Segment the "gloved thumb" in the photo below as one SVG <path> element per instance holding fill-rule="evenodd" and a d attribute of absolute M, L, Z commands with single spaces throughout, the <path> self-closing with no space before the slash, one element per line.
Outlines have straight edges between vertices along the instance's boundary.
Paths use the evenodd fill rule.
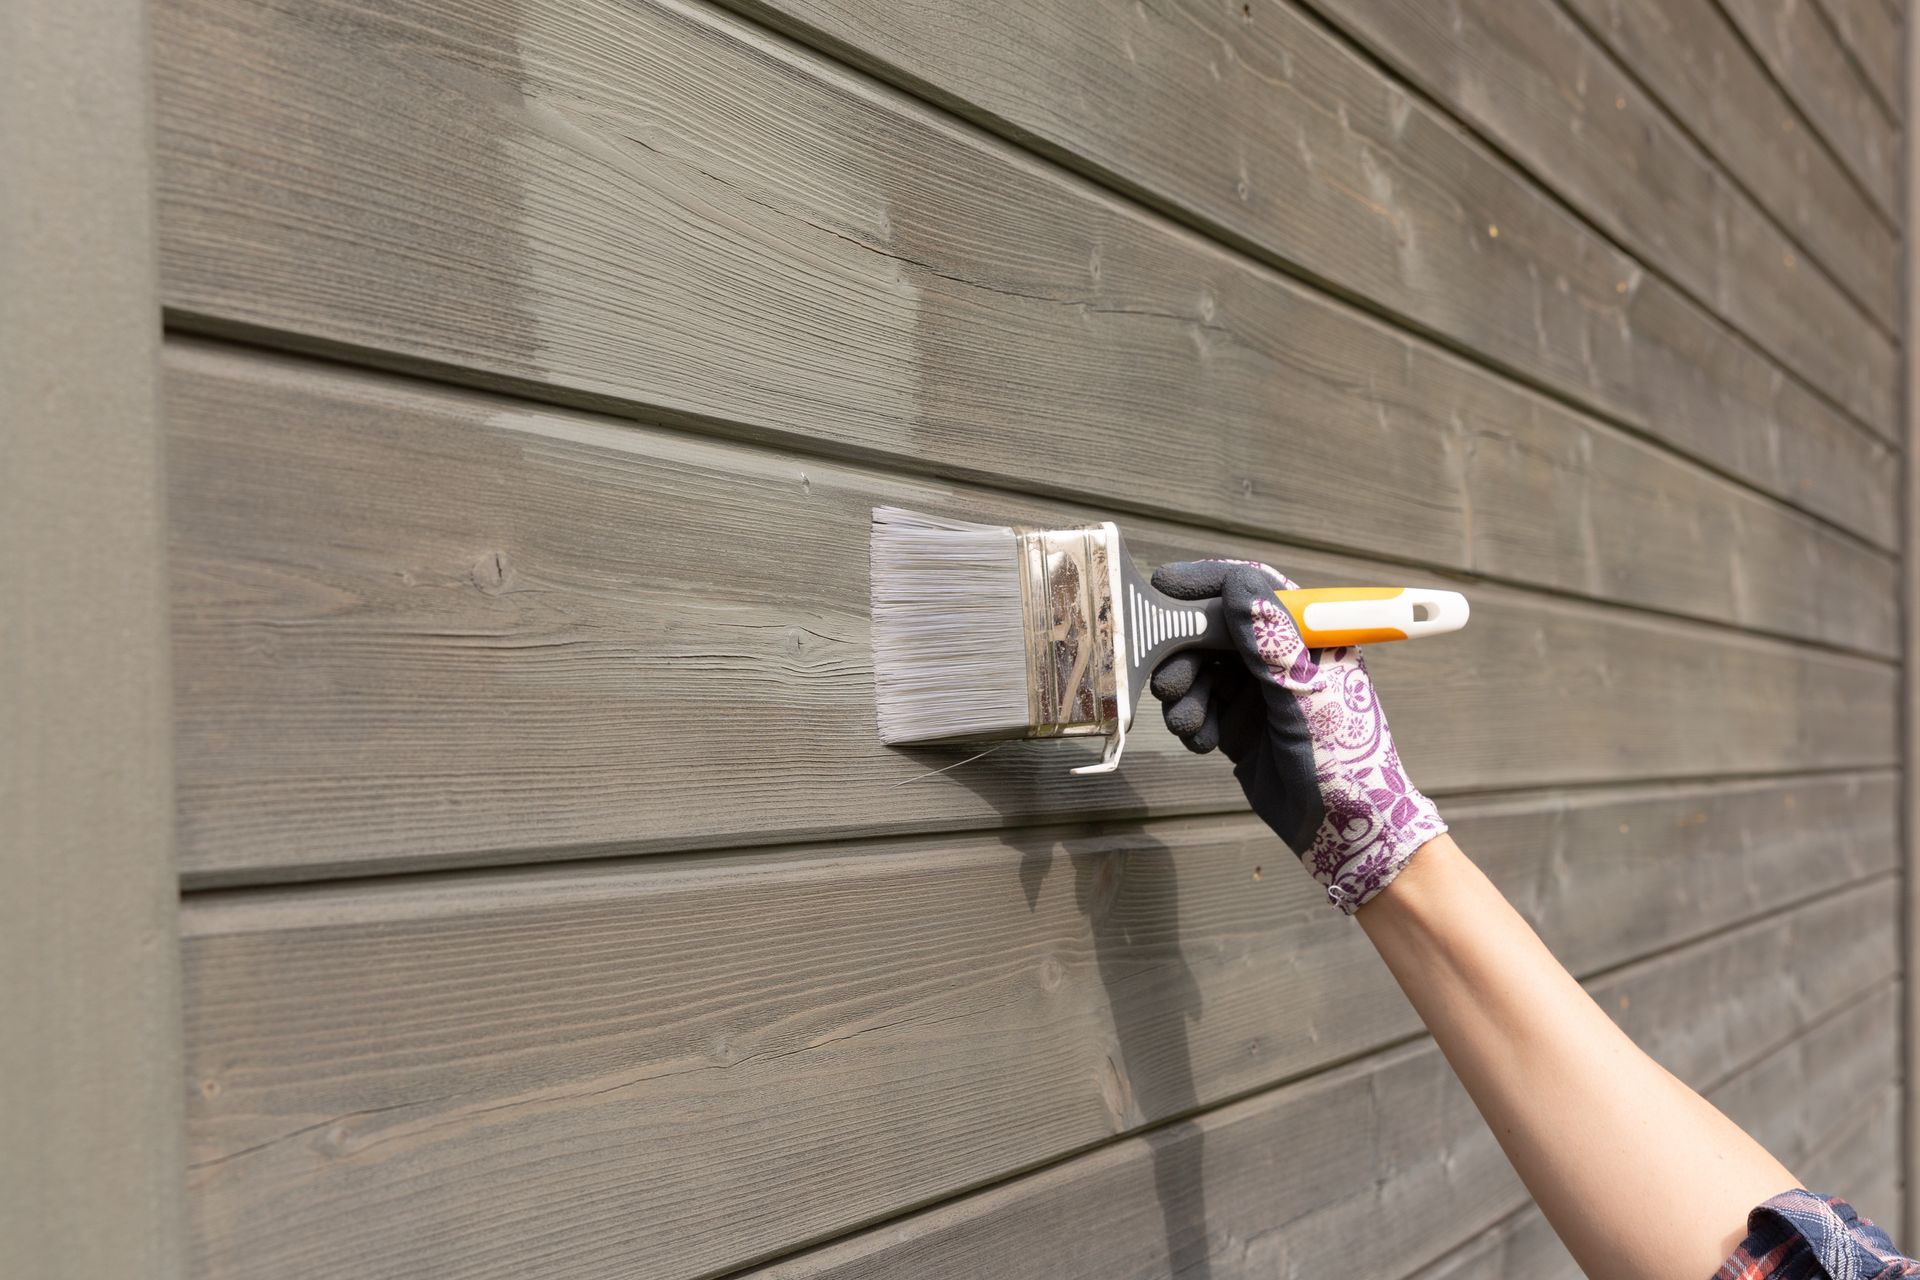
<path fill-rule="evenodd" d="M 1221 583 L 1226 626 L 1245 665 L 1265 686 L 1296 688 L 1312 680 L 1317 671 L 1318 655 L 1307 648 L 1287 610 L 1280 605 L 1274 592 L 1294 587 L 1290 581 L 1264 566 L 1237 566 Z"/>

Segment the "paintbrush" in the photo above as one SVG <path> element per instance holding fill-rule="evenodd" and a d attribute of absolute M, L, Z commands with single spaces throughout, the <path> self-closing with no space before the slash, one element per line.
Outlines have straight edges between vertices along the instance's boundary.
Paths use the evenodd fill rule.
<path fill-rule="evenodd" d="M 1220 600 L 1179 601 L 1154 589 L 1129 556 L 1116 526 L 1109 522 L 1069 529 L 1028 529 L 969 523 L 882 506 L 873 510 L 869 559 L 879 734 L 885 743 L 1105 736 L 1102 761 L 1072 770 L 1077 774 L 1109 772 L 1118 766 L 1140 693 L 1157 664 L 1182 649 L 1233 649 Z M 1274 591 L 1309 648 L 1375 643 L 1454 631 L 1466 623 L 1469 605 L 1458 592 L 1410 588 L 1342 587 Z"/>

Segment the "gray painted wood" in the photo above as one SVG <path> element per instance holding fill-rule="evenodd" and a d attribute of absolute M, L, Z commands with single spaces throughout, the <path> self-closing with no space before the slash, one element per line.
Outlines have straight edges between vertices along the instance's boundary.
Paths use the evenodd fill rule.
<path fill-rule="evenodd" d="M 1102 514 L 580 415 L 205 347 L 173 350 L 170 402 L 181 859 L 195 883 L 675 849 L 825 836 L 1241 808 L 1229 771 L 1178 747 L 1148 706 L 1119 778 L 1068 777 L 1089 749 L 1057 742 L 1012 746 L 947 776 L 911 781 L 967 752 L 882 749 L 873 730 L 866 565 L 869 509 L 882 502 L 997 519 L 1075 524 Z M 1472 627 L 1443 641 L 1385 648 L 1371 660 L 1390 697 L 1399 744 L 1423 784 L 1435 791 L 1889 764 L 1893 757 L 1893 668 L 1877 660 L 1479 584 Z M 1601 447 L 1585 484 L 1526 497 L 1550 521 L 1557 501 L 1581 533 L 1479 520 L 1477 538 L 1511 538 L 1514 564 L 1587 541 L 1622 582 L 1641 582 L 1689 552 L 1658 513 L 1672 498 L 1623 469 L 1617 490 Z M 1869 617 L 1887 601 L 1835 579 L 1782 575 L 1795 540 L 1680 506 L 1677 518 L 1746 604 L 1832 599 L 1832 618 Z M 1274 560 L 1308 582 L 1406 580 L 1407 570 L 1145 520 L 1125 521 L 1131 551 L 1147 563 L 1214 553 Z M 1517 493 L 1542 460 L 1516 448 L 1498 494 Z M 1488 440 L 1475 465 L 1498 469 L 1507 442 Z M 1475 715 L 1463 724 L 1457 692 L 1475 691 Z M 1578 494 L 1615 493 L 1581 512 Z"/>
<path fill-rule="evenodd" d="M 1820 1023 L 1711 1091 L 1710 1100 L 1763 1144 L 1791 1170 L 1795 1170 L 1832 1139 L 1845 1136 L 1857 1126 L 1861 1099 L 1875 1097 L 1898 1072 L 1897 1045 L 1885 1032 L 1899 1017 L 1900 991 L 1897 979 Z M 1440 1262 L 1416 1272 L 1426 1280 L 1580 1280 L 1581 1272 L 1538 1210 L 1530 1206 Z M 1857 1182 L 1828 1184 L 1813 1176 L 1805 1180 L 1823 1193 L 1881 1198 L 1884 1179 L 1876 1174 Z M 1823 1175 L 1829 1166 L 1817 1160 L 1809 1172 Z"/>
<path fill-rule="evenodd" d="M 1895 440 L 1896 345 L 1780 228 L 1586 32 L 1555 5 L 1517 5 L 1508 0 L 1461 0 L 1443 7 L 1426 0 L 1305 0 L 1310 5 L 1518 159 L 1544 183 L 1656 270 L 1665 274 L 1874 430 Z"/>
<path fill-rule="evenodd" d="M 1451 802 L 1445 807 L 1462 840 L 1519 910 L 1577 973 L 1593 972 L 1658 950 L 1695 927 L 1705 932 L 1847 883 L 1898 863 L 1894 781 L 1886 773 L 1818 780 L 1723 783 L 1573 793 L 1544 804 L 1541 797 Z"/>
<path fill-rule="evenodd" d="M 1897 127 L 1855 72 L 1830 25 L 1824 21 L 1811 0 L 1720 0 L 1722 7 L 1837 156 L 1891 219 L 1900 219 L 1901 148 Z"/>
<path fill-rule="evenodd" d="M 1436 352 L 884 89 L 727 18 L 681 4 L 320 6 L 253 0 L 167 0 L 159 9 L 164 295 L 192 323 L 638 412 L 1049 492 L 1097 495 L 1104 504 L 1322 540 L 1366 538 L 1370 552 L 1424 559 L 1435 544 L 1418 503 L 1358 521 L 1342 505 L 1353 493 L 1402 493 L 1448 469 L 1434 435 L 1388 439 L 1403 404 L 1444 423 L 1459 392 L 1430 372 Z M 1249 183 L 1302 201 L 1261 215 L 1398 278 L 1391 305 L 1417 323 L 1878 542 L 1888 540 L 1886 451 L 1770 362 L 1301 19 L 1280 17 L 1311 100 L 1273 124 L 1274 101 L 1250 92 L 1242 114 L 1180 135 L 1182 148 L 1233 135 L 1272 144 Z M 1312 271 L 1372 298 L 1349 269 L 1318 261 Z M 1285 46 L 1248 48 L 1262 73 L 1294 56 Z M 983 22 L 995 54 L 1022 43 Z M 1255 459 L 1284 459 L 1278 478 Z"/>
<path fill-rule="evenodd" d="M 0 924 L 0 1269 L 33 1280 L 182 1275 L 181 1112 L 167 688 L 166 595 L 161 497 L 151 140 L 143 5 L 115 0 L 19 0 L 0 19 L 0 378 L 5 460 L 0 466 Z"/>
<path fill-rule="evenodd" d="M 1858 1188 L 1844 1193 L 1862 1215 L 1881 1223 L 1896 1222 L 1903 1191 L 1900 1132 L 1904 1089 L 1899 1081 L 1889 1079 L 1864 1097 L 1856 1098 L 1852 1122 L 1846 1131 L 1835 1135 L 1827 1147 L 1810 1158 L 1804 1166 L 1807 1180 L 1825 1187 Z"/>
<path fill-rule="evenodd" d="M 1526 1194 L 1436 1049 L 1422 1042 L 1232 1104 L 755 1272 L 756 1280 L 852 1280 L 894 1275 L 979 1280 L 1045 1274 L 1063 1279 L 1208 1275 L 1212 1280 L 1275 1275 L 1406 1274 L 1519 1210 Z M 1761 975 L 1778 962 L 1768 930 L 1783 926 L 1809 964 L 1823 968 L 1851 928 L 1891 929 L 1889 884 L 1882 882 L 1606 977 L 1593 985 L 1594 994 L 1644 1046 L 1695 1087 L 1710 1090 L 1746 1063 L 1753 1010 L 1778 983 Z M 1876 949 L 1872 976 L 1854 973 L 1829 990 L 1837 1006 L 1883 983 L 1894 967 L 1890 935 Z M 1658 1022 L 1656 992 L 1686 990 L 1691 1016 Z M 1789 1037 L 1808 1022 L 1809 1006 L 1795 1002 L 1776 1030 Z"/>
<path fill-rule="evenodd" d="M 1357 929 L 1336 915 L 1259 821 L 1240 815 L 1082 833 L 1039 831 L 431 878 L 420 883 L 233 892 L 190 900 L 185 915 L 195 1263 L 209 1277 L 303 1273 L 319 1258 L 355 1275 L 699 1275 L 721 1270 L 1335 1062 L 1415 1031 L 1419 1025 Z M 1886 778 L 1463 805 L 1450 813 L 1461 839 L 1531 911 L 1576 968 L 1596 968 L 1693 938 L 1713 938 L 1617 988 L 1622 1010 L 1690 1077 L 1751 1050 L 1756 1014 L 1785 1036 L 1895 964 Z M 1824 902 L 1775 917 L 1802 895 L 1852 883 Z M 1369 1147 L 1357 1137 L 1338 1165 L 1369 1167 Z M 1776 820 L 1798 806 L 1804 827 Z"/>
<path fill-rule="evenodd" d="M 1879 0 L 1817 0 L 1821 9 L 1837 30 L 1842 45 L 1852 57 L 1858 70 L 1873 91 L 1877 102 L 1897 124 L 1905 111 L 1902 69 L 1905 55 L 1900 20 Z"/>
<path fill-rule="evenodd" d="M 870 728 L 864 520 L 879 500 L 1004 519 L 1121 517 L 1142 559 L 1221 551 L 1277 559 L 1309 582 L 1465 575 L 1477 618 L 1462 638 L 1374 655 L 1410 763 L 1496 878 L 1625 1023 L 1685 1076 L 1758 1108 L 1819 1077 L 1840 1085 L 1772 1120 L 1810 1149 L 1835 1098 L 1886 1091 L 1886 1042 L 1859 1033 L 1893 974 L 1899 543 L 1898 449 L 1849 422 L 1783 366 L 1872 418 L 1891 404 L 1889 352 L 1810 264 L 1772 270 L 1789 231 L 1885 324 L 1889 228 L 1804 130 L 1770 149 L 1747 132 L 1784 102 L 1724 26 L 1688 28 L 1747 75 L 1718 133 L 1634 66 L 1755 199 L 1720 178 L 1656 105 L 1632 99 L 1587 140 L 1644 179 L 1615 185 L 1584 149 L 1522 157 L 1643 258 L 1625 255 L 1511 165 L 1291 6 L 884 5 L 877 0 L 742 0 L 741 6 L 894 83 L 891 89 L 695 3 L 161 0 L 164 296 L 183 325 L 519 393 L 521 400 L 190 341 L 173 344 L 168 399 L 182 855 L 190 886 L 439 868 L 433 876 L 189 894 L 193 1251 L 203 1275 L 708 1275 L 854 1230 L 779 1274 L 937 1276 L 1322 1273 L 1360 1237 L 1370 1275 L 1506 1223 L 1506 1274 L 1536 1253 L 1510 1172 L 1430 1047 L 1392 1045 L 1417 1027 L 1355 931 L 1323 905 L 1242 804 L 1225 770 L 1143 729 L 1120 779 L 1069 780 L 1079 750 L 1023 746 L 932 779 L 963 752 L 885 753 Z M 1886 1137 L 1816 1158 L 1886 1202 Z M 1567 72 L 1619 70 L 1563 22 L 1528 27 Z M 1442 95 L 1518 151 L 1514 100 Z M 1819 188 L 1788 209 L 1780 164 Z M 444 868 L 582 857 L 575 867 Z"/>
<path fill-rule="evenodd" d="M 1529 1202 L 1527 1207 L 1440 1260 L 1415 1272 L 1424 1280 L 1584 1280 L 1584 1275 L 1553 1231 L 1543 1215 Z"/>
<path fill-rule="evenodd" d="M 1784 636 L 1801 636 L 1877 656 L 1893 652 L 1898 598 L 1896 565 L 1842 535 L 1664 456 L 1641 442 L 1597 429 L 1541 404 L 1523 417 L 1481 410 L 1464 419 L 1459 507 L 1463 552 L 1457 567 L 1506 581 L 1655 609 Z"/>
<path fill-rule="evenodd" d="M 1427 462 L 1436 469 L 1398 477 L 1389 491 L 1323 491 L 1320 502 L 1342 526 L 1340 540 L 1364 547 L 1375 529 L 1423 538 L 1424 558 L 1439 567 L 1727 624 L 1885 657 L 1897 654 L 1897 566 L 1891 559 L 1791 510 L 1707 474 L 1654 448 L 1532 397 L 1467 395 L 1438 405 L 1421 401 L 1422 386 L 1406 385 L 1402 410 L 1357 402 L 1386 451 Z M 190 440 L 210 436 L 225 447 L 183 481 L 212 489 L 289 481 L 260 455 L 274 441 L 298 449 L 295 432 L 261 439 L 257 418 L 312 420 L 306 430 L 347 438 L 405 403 L 445 441 L 456 469 L 467 440 L 512 408 L 511 401 L 404 394 L 395 382 L 329 377 L 326 368 L 220 357 L 214 347 L 182 346 L 176 361 L 181 433 Z M 715 471 L 765 471 L 770 457 L 686 444 L 677 435 L 627 432 L 603 418 L 602 436 L 660 459 L 689 449 Z M 1262 491 L 1289 486 L 1287 456 L 1248 443 L 1247 456 Z M 405 455 L 361 464 L 377 470 L 430 465 Z M 556 522 L 572 519 L 565 501 L 538 514 Z M 183 509 L 197 508 L 198 496 L 182 494 Z M 442 483 L 434 474 L 421 474 L 421 487 Z M 316 519 L 343 510 L 321 505 Z M 212 532 L 225 546 L 224 524 Z M 587 422 L 557 414 L 555 422 Z"/>
<path fill-rule="evenodd" d="M 1849 292 L 1897 333 L 1901 293 L 1898 230 L 1849 177 L 1712 0 L 1566 0 L 1570 9 L 1665 105 Z"/>
<path fill-rule="evenodd" d="M 1859 1125 L 1862 1099 L 1871 1097 L 1901 1075 L 1901 1041 L 1887 1031 L 1899 1021 L 1902 993 L 1898 979 L 1773 1054 L 1716 1093 L 1713 1100 L 1781 1160 L 1811 1190 L 1851 1199 L 1861 1188 L 1850 1182 L 1831 1182 L 1820 1176 L 1822 1154 Z"/>

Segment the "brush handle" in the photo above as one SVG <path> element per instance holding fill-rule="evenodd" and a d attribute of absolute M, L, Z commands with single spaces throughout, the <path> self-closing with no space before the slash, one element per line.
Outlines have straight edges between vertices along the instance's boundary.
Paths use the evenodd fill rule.
<path fill-rule="evenodd" d="M 1117 579 L 1110 611 L 1103 609 L 1095 623 L 1114 683 L 1119 712 L 1100 762 L 1072 769 L 1075 774 L 1110 773 L 1119 763 L 1135 708 L 1155 669 L 1169 656 L 1188 649 L 1233 650 L 1235 646 L 1226 621 L 1224 600 L 1218 596 L 1196 600 L 1176 599 L 1154 588 L 1125 550 L 1116 527 L 1101 526 L 1110 542 L 1109 570 Z M 1314 650 L 1438 634 L 1459 629 L 1468 620 L 1468 604 L 1460 593 L 1422 588 L 1359 588 L 1277 589 L 1274 598 L 1288 613 L 1306 646 Z"/>
<path fill-rule="evenodd" d="M 1462 628 L 1469 618 L 1469 605 L 1459 592 L 1419 588 L 1365 587 L 1279 589 L 1274 595 L 1291 617 L 1302 640 L 1312 649 L 1370 644 L 1442 634 Z"/>
<path fill-rule="evenodd" d="M 1418 588 L 1374 587 L 1276 589 L 1274 598 L 1288 613 L 1302 640 L 1313 650 L 1424 637 L 1458 630 L 1468 621 L 1469 607 L 1465 597 L 1457 592 Z M 1230 650 L 1234 645 L 1225 623 L 1223 601 L 1217 597 L 1196 601 L 1176 600 L 1156 590 L 1134 573 L 1123 573 L 1125 645 L 1131 671 L 1141 676 L 1151 673 L 1165 658 L 1187 649 Z M 1135 692 L 1144 682 L 1134 681 Z"/>

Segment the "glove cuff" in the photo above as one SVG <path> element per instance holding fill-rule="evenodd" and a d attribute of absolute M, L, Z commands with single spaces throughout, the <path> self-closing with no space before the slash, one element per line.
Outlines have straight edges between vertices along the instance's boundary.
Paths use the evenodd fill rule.
<path fill-rule="evenodd" d="M 1327 803 L 1327 815 L 1302 861 L 1314 878 L 1326 888 L 1329 901 L 1349 916 L 1382 892 L 1397 877 L 1421 846 L 1449 829 L 1431 801 L 1403 780 L 1404 789 L 1370 788 L 1348 778 L 1336 783 L 1323 782 L 1323 796 Z"/>

